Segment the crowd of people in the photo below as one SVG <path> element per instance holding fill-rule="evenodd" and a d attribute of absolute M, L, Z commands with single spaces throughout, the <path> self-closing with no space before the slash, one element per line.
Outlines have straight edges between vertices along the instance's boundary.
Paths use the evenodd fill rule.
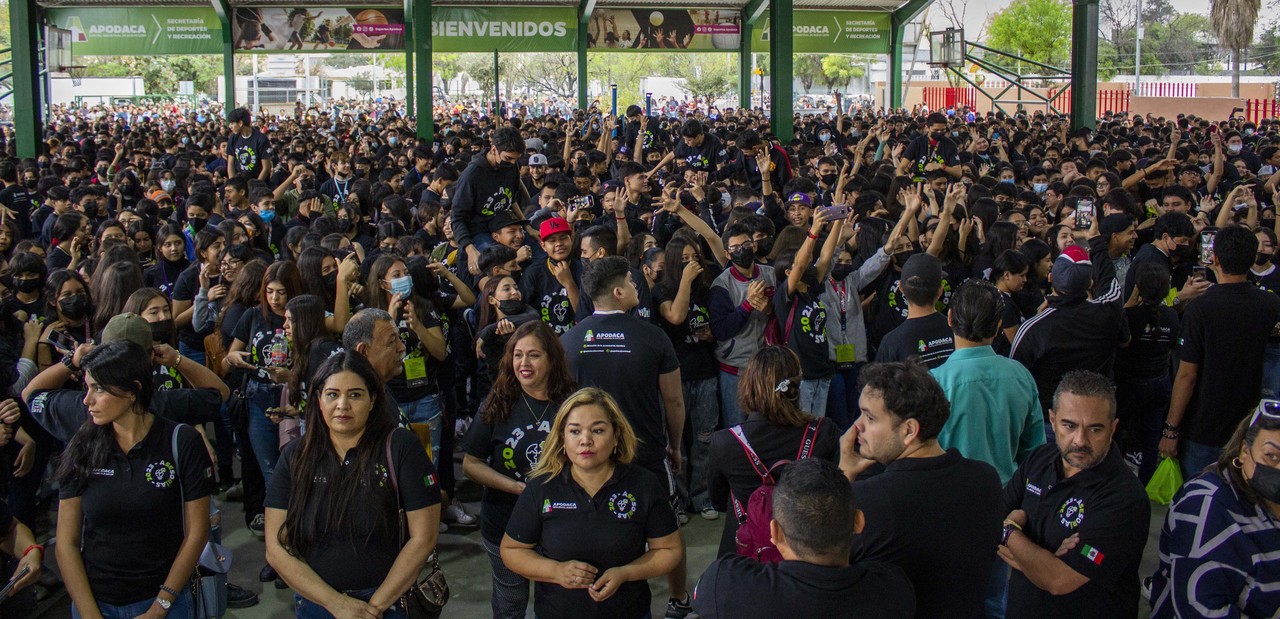
<path fill-rule="evenodd" d="M 47 500 L 56 490 L 56 564 L 77 618 L 207 618 L 189 583 L 214 532 L 205 526 L 219 501 L 243 501 L 246 527 L 264 542 L 260 580 L 294 592 L 298 617 L 408 617 L 423 576 L 450 572 L 434 550 L 446 527 L 477 527 L 492 568 L 493 617 L 577 617 L 650 618 L 650 578 L 667 578 L 666 618 L 760 617 L 799 612 L 821 617 L 1138 617 L 1276 616 L 1280 599 L 1280 271 L 1276 264 L 1280 121 L 1106 115 L 1090 130 L 1056 115 L 872 110 L 796 116 L 794 139 L 779 141 L 760 110 L 601 113 L 494 118 L 458 110 L 438 115 L 434 142 L 417 140 L 411 118 L 353 107 L 341 113 L 267 117 L 178 107 L 64 108 L 50 120 L 38 157 L 0 159 L 0 362 L 9 393 L 0 405 L 1 543 L 19 591 L 0 608 L 19 615 L 42 571 Z M 1184 479 L 1159 533 L 1159 569 L 1141 572 L 1152 508 L 1143 487 L 1171 457 Z M 716 560 L 690 565 L 680 527 L 692 517 L 725 522 Z M 250 590 L 230 582 L 223 593 L 233 609 L 258 602 Z M 461 483 L 483 487 L 478 515 L 455 498 Z"/>

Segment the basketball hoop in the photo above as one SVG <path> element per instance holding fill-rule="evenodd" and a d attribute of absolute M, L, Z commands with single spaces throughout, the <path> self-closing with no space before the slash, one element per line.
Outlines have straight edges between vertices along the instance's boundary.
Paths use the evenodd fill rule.
<path fill-rule="evenodd" d="M 81 87 L 83 79 L 87 70 L 87 66 L 83 65 L 62 66 L 61 69 L 69 75 L 71 79 L 73 87 Z"/>

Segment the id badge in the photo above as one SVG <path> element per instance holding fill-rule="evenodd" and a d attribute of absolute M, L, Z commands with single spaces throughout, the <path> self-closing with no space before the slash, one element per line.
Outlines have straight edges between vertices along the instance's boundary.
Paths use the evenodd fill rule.
<path fill-rule="evenodd" d="M 836 358 L 837 363 L 841 364 L 852 363 L 856 361 L 856 350 L 854 344 L 841 344 L 835 346 Z"/>
<path fill-rule="evenodd" d="M 404 369 L 406 382 L 413 386 L 416 381 L 422 381 L 426 376 L 425 358 L 418 356 L 404 358 Z"/>

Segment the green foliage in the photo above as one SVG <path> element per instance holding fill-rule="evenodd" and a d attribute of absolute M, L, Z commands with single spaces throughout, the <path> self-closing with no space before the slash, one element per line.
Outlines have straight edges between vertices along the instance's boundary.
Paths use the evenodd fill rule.
<path fill-rule="evenodd" d="M 147 94 L 176 94 L 180 81 L 192 81 L 196 92 L 214 93 L 217 88 L 216 82 L 223 72 L 220 57 L 208 55 L 189 56 L 125 56 L 111 57 L 85 56 L 78 59 L 86 64 L 85 76 L 90 77 L 142 77 Z"/>
<path fill-rule="evenodd" d="M 11 46 L 11 31 L 9 15 L 9 4 L 7 0 L 0 0 L 0 48 L 7 48 Z"/>
<path fill-rule="evenodd" d="M 728 96 L 736 91 L 737 85 L 737 76 L 727 71 L 712 70 L 705 68 L 694 75 L 687 76 L 682 89 L 691 96 L 702 96 L 708 101 L 713 101 L 718 98 Z"/>
<path fill-rule="evenodd" d="M 449 94 L 449 84 L 458 74 L 461 70 L 460 65 L 460 55 L 455 53 L 435 53 L 432 57 L 432 69 L 435 75 L 439 77 L 442 83 L 442 89 L 445 94 Z"/>
<path fill-rule="evenodd" d="M 814 83 L 824 78 L 821 56 L 812 54 L 796 54 L 793 59 L 793 73 L 795 78 L 799 79 L 805 93 L 808 93 L 812 88 Z"/>
<path fill-rule="evenodd" d="M 851 80 L 863 77 L 866 72 L 862 62 L 858 61 L 854 56 L 846 55 L 828 55 L 821 58 L 821 65 L 823 73 L 823 80 L 829 91 L 838 88 L 845 88 Z"/>
<path fill-rule="evenodd" d="M 987 31 L 987 45 L 1010 54 L 1052 66 L 1063 68 L 1070 63 L 1071 35 L 1071 4 L 1064 0 L 1014 0 L 1007 8 L 991 18 Z M 994 63 L 1009 67 L 1016 67 L 1016 61 L 991 58 Z"/>

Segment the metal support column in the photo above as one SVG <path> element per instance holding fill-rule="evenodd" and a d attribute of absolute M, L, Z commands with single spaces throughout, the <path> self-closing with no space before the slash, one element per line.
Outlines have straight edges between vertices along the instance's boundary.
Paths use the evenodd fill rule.
<path fill-rule="evenodd" d="M 582 0 L 579 7 L 579 14 L 578 33 L 576 46 L 577 62 L 577 105 L 579 109 L 585 110 L 588 106 L 588 68 L 587 64 L 588 38 L 588 30 L 593 12 L 596 4 L 596 0 Z"/>
<path fill-rule="evenodd" d="M 434 128 L 432 53 L 432 0 L 406 0 L 410 9 L 407 13 L 418 26 L 412 30 L 413 68 L 415 124 L 417 137 L 421 141 L 431 142 L 434 138 Z"/>
<path fill-rule="evenodd" d="M 1071 123 L 1074 130 L 1084 127 L 1095 128 L 1097 113 L 1097 79 L 1099 0 L 1074 0 L 1072 15 Z"/>
<path fill-rule="evenodd" d="M 892 13 L 890 30 L 891 42 L 891 48 L 889 62 L 889 70 L 886 81 L 888 106 L 893 108 L 902 107 L 905 92 L 903 88 L 904 78 L 903 55 L 903 48 L 905 41 L 907 24 L 916 19 L 932 0 L 910 0 L 909 2 Z M 911 70 L 910 66 L 905 70 Z"/>
<path fill-rule="evenodd" d="M 222 38 L 222 48 L 224 91 L 223 105 L 224 109 L 224 117 L 236 107 L 236 94 L 234 47 L 232 23 L 232 10 L 227 0 L 212 0 L 212 6 L 220 22 Z"/>
<path fill-rule="evenodd" d="M 415 115 L 416 106 L 414 76 L 413 30 L 412 19 L 405 19 L 404 27 L 405 53 L 405 115 L 411 117 Z M 404 15 L 412 17 L 412 0 L 404 0 Z"/>
<path fill-rule="evenodd" d="M 9 0 L 9 14 L 11 26 L 11 62 L 13 91 L 12 98 L 14 127 L 18 158 L 37 157 L 41 149 L 42 127 L 42 79 L 39 73 L 39 54 L 41 26 L 38 7 L 35 0 Z"/>
<path fill-rule="evenodd" d="M 769 39 L 770 47 L 770 116 L 772 132 L 785 144 L 789 143 L 794 134 L 793 119 L 794 62 L 793 53 L 793 0 L 771 0 L 768 7 L 771 35 Z"/>
<path fill-rule="evenodd" d="M 754 76 L 752 43 L 754 36 L 754 31 L 759 21 L 769 9 L 769 0 L 751 0 L 743 10 L 742 18 L 739 66 L 740 81 L 739 86 L 740 107 L 750 109 L 752 92 L 751 81 Z M 761 92 L 762 98 L 765 93 Z"/>

